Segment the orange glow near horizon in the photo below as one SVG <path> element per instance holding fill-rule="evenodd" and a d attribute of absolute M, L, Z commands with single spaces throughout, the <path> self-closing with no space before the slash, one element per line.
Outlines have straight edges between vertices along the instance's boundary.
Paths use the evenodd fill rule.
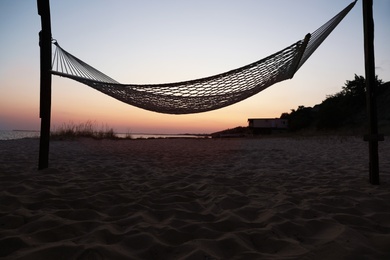
<path fill-rule="evenodd" d="M 259 111 L 253 111 L 251 104 L 254 100 L 249 99 L 229 107 L 207 112 L 195 114 L 175 115 L 163 114 L 149 111 L 134 107 L 114 99 L 89 87 L 67 79 L 59 78 L 54 78 L 52 114 L 52 124 L 56 125 L 60 125 L 67 122 L 80 123 L 88 121 L 95 122 L 99 125 L 106 125 L 113 128 L 118 132 L 149 133 L 209 133 L 239 126 L 246 126 L 248 117 L 280 117 L 279 109 L 275 109 L 266 104 L 259 106 Z"/>

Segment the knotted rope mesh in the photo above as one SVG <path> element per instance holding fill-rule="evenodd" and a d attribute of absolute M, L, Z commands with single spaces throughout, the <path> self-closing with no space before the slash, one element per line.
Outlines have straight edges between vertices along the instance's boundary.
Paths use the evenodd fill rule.
<path fill-rule="evenodd" d="M 203 112 L 218 109 L 236 103 L 256 94 L 277 82 L 292 78 L 296 72 L 352 8 L 356 2 L 355 1 L 313 33 L 306 36 L 304 40 L 299 41 L 284 49 L 263 59 L 243 67 L 213 76 L 194 80 L 164 84 L 148 84 L 144 85 L 132 84 L 121 84 L 64 50 L 55 41 L 56 49 L 53 57 L 52 74 L 67 77 L 87 85 L 112 97 L 129 104 L 144 109 L 162 113 L 175 114 L 185 114 Z"/>

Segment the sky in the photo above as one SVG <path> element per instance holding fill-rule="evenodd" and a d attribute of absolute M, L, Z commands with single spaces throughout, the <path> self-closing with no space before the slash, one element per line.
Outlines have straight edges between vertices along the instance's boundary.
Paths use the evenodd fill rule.
<path fill-rule="evenodd" d="M 270 55 L 304 38 L 306 34 L 314 31 L 348 5 L 353 0 L 239 0 L 147 0 L 143 1 L 129 0 L 50 0 L 52 36 L 66 50 L 119 82 L 131 84 L 165 83 L 196 79 L 228 71 L 248 64 Z M 187 115 L 169 115 L 148 111 L 128 105 L 80 83 L 53 75 L 51 120 L 53 129 L 63 124 L 92 122 L 113 128 L 116 132 L 135 133 L 209 133 L 238 126 L 247 126 L 247 118 L 275 118 L 302 105 L 308 107 L 321 103 L 327 96 L 339 92 L 347 80 L 353 80 L 355 74 L 364 76 L 364 60 L 362 4 L 359 0 L 351 11 L 295 75 L 293 79 L 278 83 L 254 96 L 233 105 L 213 111 Z M 0 0 L 0 130 L 26 129 L 40 130 L 39 105 L 39 32 L 41 28 L 40 17 L 37 12 L 37 3 L 33 0 Z M 374 0 L 375 44 L 376 75 L 384 81 L 390 81 L 390 0 Z"/>

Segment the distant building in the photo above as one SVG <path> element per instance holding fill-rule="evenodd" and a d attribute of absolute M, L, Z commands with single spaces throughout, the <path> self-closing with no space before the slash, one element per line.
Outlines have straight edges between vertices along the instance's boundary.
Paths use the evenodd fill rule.
<path fill-rule="evenodd" d="M 269 134 L 273 132 L 277 132 L 284 131 L 288 129 L 288 121 L 287 119 L 275 118 L 251 118 L 249 119 L 248 120 L 248 127 L 251 128 L 254 134 Z"/>

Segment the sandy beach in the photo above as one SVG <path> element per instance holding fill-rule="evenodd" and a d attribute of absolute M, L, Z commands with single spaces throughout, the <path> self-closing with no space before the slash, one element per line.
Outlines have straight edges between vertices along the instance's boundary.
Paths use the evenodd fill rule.
<path fill-rule="evenodd" d="M 346 137 L 314 137 L 310 138 L 214 139 L 99 140 L 83 139 L 50 142 L 50 168 L 42 171 L 37 170 L 39 139 L 28 139 L 0 141 L 0 258 L 7 259 L 384 259 L 390 259 L 390 145 L 388 140 L 380 143 L 380 186 L 368 183 L 368 144 L 360 138 Z"/>

